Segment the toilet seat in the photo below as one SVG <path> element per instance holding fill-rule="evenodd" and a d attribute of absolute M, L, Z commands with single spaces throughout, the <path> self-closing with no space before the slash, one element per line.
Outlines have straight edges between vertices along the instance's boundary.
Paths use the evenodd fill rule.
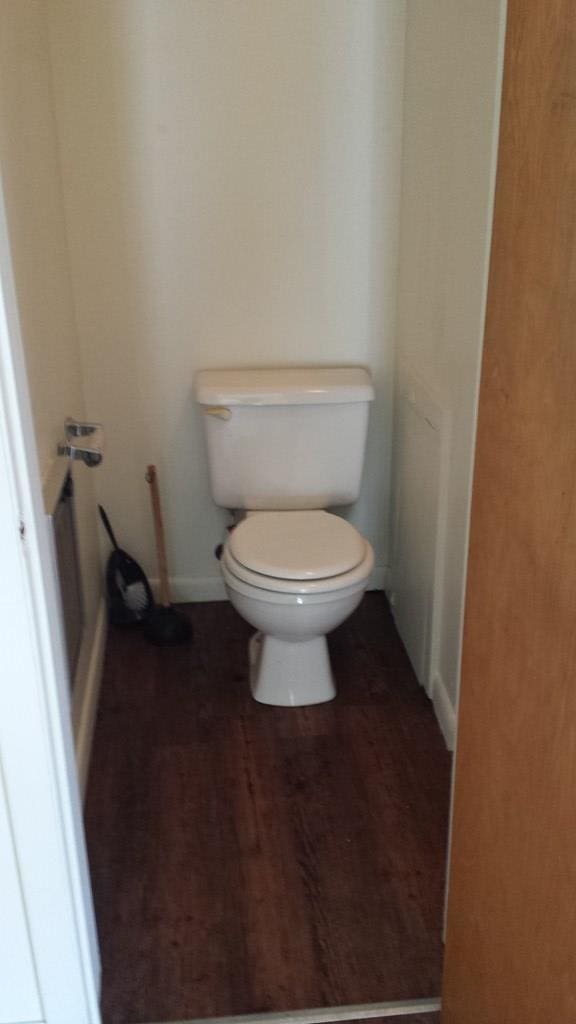
<path fill-rule="evenodd" d="M 231 534 L 228 547 L 236 562 L 257 573 L 287 580 L 318 580 L 342 574 L 355 568 L 364 559 L 366 542 L 356 529 L 342 518 L 322 510 L 276 511 L 254 513 L 242 521 Z"/>
<path fill-rule="evenodd" d="M 371 546 L 352 525 L 337 516 L 318 510 L 302 512 L 263 512 L 247 517 L 231 534 L 224 548 L 223 563 L 232 576 L 248 585 L 279 594 L 325 594 L 345 589 L 366 580 L 373 568 L 374 558 Z"/>

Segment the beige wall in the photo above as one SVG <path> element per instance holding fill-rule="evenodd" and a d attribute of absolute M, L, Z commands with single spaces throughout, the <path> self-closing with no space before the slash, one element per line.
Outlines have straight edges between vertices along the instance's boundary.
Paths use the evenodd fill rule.
<path fill-rule="evenodd" d="M 409 0 L 407 13 L 398 320 L 398 382 L 438 408 L 446 426 L 445 477 L 440 486 L 440 543 L 434 577 L 433 618 L 432 684 L 438 689 L 434 699 L 449 700 L 448 719 L 456 706 L 459 668 L 471 478 L 491 224 L 505 4 L 499 0 Z M 408 561 L 418 560 L 418 550 L 427 551 L 435 540 L 436 527 L 423 515 L 417 527 L 426 545 L 411 544 Z M 396 479 L 411 473 L 408 465 L 410 437 L 395 447 Z M 419 577 L 419 564 L 395 566 L 395 575 Z"/>
<path fill-rule="evenodd" d="M 88 415 L 105 421 L 108 443 L 106 462 L 98 481 L 99 492 L 126 547 L 155 575 L 145 465 L 157 462 L 169 535 L 169 560 L 183 596 L 210 597 L 220 586 L 212 552 L 221 535 L 223 518 L 210 499 L 200 421 L 191 394 L 196 369 L 230 365 L 361 362 L 372 367 L 377 387 L 363 494 L 352 516 L 375 544 L 380 567 L 388 560 L 391 367 L 395 313 L 403 68 L 404 3 L 369 0 L 170 0 L 52 0 L 51 9 L 53 61 L 75 299 L 85 369 Z"/>
<path fill-rule="evenodd" d="M 44 4 L 10 2 L 1 6 L 0 38 L 1 54 L 0 124 L 3 181 L 26 354 L 28 375 L 34 411 L 40 467 L 43 479 L 49 473 L 55 456 L 55 439 L 61 436 L 64 416 L 75 411 L 82 398 L 81 372 L 76 340 L 63 214 L 45 8 Z"/>
<path fill-rule="evenodd" d="M 0 161 L 24 345 L 42 479 L 46 483 L 55 467 L 56 449 L 66 415 L 84 416 L 84 406 L 81 363 L 77 340 L 72 290 L 69 269 L 50 64 L 46 3 L 9 1 L 0 6 Z M 98 559 L 92 471 L 80 467 L 75 469 L 80 549 L 85 598 L 86 626 L 80 674 L 84 671 L 92 643 L 101 587 L 101 575 Z M 75 716 L 81 715 L 84 679 L 80 677 L 76 691 Z"/>
<path fill-rule="evenodd" d="M 155 562 L 144 468 L 152 460 L 159 467 L 176 595 L 193 599 L 220 595 L 221 587 L 212 554 L 225 521 L 210 500 L 201 425 L 192 397 L 193 374 L 203 366 L 312 363 L 365 363 L 374 372 L 378 398 L 372 414 L 364 487 L 352 518 L 374 543 L 382 582 L 389 557 L 393 363 L 397 347 L 399 382 L 415 381 L 424 406 L 437 407 L 450 425 L 441 491 L 445 543 L 434 566 L 432 674 L 453 715 L 457 692 L 476 396 L 487 263 L 503 2 L 467 0 L 238 0 L 57 0 L 1 6 L 0 136 L 4 177 L 42 472 L 48 476 L 66 412 L 104 420 L 108 437 L 103 469 L 79 472 L 82 553 L 90 623 L 94 618 L 99 583 L 91 483 L 108 508 L 123 544 L 155 575 Z M 417 551 L 429 551 L 433 526 L 422 512 L 416 526 L 422 544 L 406 547 L 411 565 L 396 567 L 405 580 L 422 580 Z M 410 480 L 411 465 L 401 436 L 395 440 L 396 472 Z M 414 460 L 434 476 L 423 452 Z"/>

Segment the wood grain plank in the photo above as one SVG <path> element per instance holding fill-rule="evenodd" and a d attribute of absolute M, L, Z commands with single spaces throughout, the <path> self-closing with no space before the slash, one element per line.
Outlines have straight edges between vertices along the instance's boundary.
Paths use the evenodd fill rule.
<path fill-rule="evenodd" d="M 374 593 L 330 640 L 339 698 L 316 708 L 278 709 L 257 704 L 250 698 L 245 651 L 250 630 L 227 603 L 188 606 L 196 640 L 190 648 L 151 649 L 135 631 L 111 633 L 86 806 L 87 834 L 103 960 L 103 1012 L 105 1024 L 218 1016 L 439 995 L 442 952 L 441 924 L 450 763 L 428 699 L 415 680 L 383 596 Z"/>

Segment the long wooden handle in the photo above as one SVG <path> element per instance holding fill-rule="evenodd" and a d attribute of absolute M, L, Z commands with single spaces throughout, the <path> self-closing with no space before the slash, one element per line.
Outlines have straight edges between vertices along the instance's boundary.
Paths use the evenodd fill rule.
<path fill-rule="evenodd" d="M 163 523 L 156 468 L 153 464 L 147 467 L 146 478 L 150 486 L 158 564 L 160 587 L 160 603 L 168 607 L 171 603 Z"/>

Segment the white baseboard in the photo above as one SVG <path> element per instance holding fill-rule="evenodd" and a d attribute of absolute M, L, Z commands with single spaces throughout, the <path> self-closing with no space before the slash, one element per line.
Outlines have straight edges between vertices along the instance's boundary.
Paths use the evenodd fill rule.
<path fill-rule="evenodd" d="M 453 751 L 455 746 L 456 730 L 457 719 L 455 710 L 449 696 L 445 684 L 440 675 L 436 673 L 433 680 L 432 693 L 431 695 L 436 716 L 445 740 L 448 750 Z"/>
<path fill-rule="evenodd" d="M 211 577 L 171 577 L 169 581 L 172 601 L 176 603 L 223 601 L 227 599 L 224 582 L 220 575 Z M 158 599 L 159 581 L 156 577 L 149 580 L 155 598 Z"/>
<path fill-rule="evenodd" d="M 174 603 L 221 601 L 227 600 L 223 578 L 219 575 L 208 577 L 187 577 L 175 576 L 170 578 L 170 584 L 171 596 Z M 385 590 L 387 586 L 389 573 L 389 566 L 374 566 L 367 590 Z M 156 577 L 149 580 L 155 597 L 157 597 L 159 588 L 159 581 Z"/>
<path fill-rule="evenodd" d="M 390 566 L 375 566 L 372 572 L 369 584 L 367 590 L 371 591 L 375 590 L 380 591 L 388 591 L 390 580 Z"/>
<path fill-rule="evenodd" d="M 102 598 L 99 605 L 94 630 L 91 637 L 87 638 L 90 645 L 86 653 L 82 651 L 74 688 L 79 704 L 75 709 L 74 717 L 76 722 L 75 737 L 77 768 L 81 795 L 84 799 L 89 767 L 95 722 L 101 683 L 107 631 L 107 618 L 105 602 Z"/>

